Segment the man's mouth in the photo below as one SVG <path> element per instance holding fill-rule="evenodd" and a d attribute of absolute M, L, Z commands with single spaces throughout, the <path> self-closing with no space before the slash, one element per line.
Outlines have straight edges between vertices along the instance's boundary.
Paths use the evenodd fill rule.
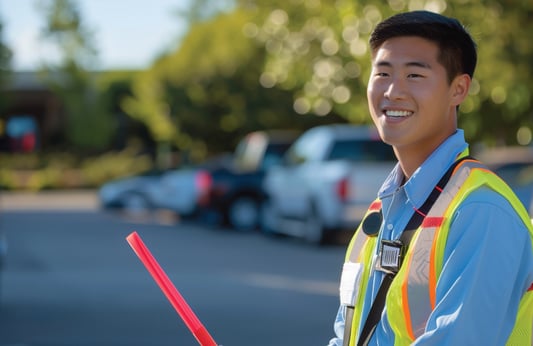
<path fill-rule="evenodd" d="M 404 118 L 409 116 L 413 114 L 413 112 L 412 111 L 398 110 L 385 110 L 384 113 L 387 117 L 396 118 Z"/>

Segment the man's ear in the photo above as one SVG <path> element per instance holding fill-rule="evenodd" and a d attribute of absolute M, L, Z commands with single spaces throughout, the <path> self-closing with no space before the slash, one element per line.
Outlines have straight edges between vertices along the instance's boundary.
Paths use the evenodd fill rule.
<path fill-rule="evenodd" d="M 455 78 L 452 82 L 452 99 L 453 105 L 457 106 L 462 103 L 465 98 L 467 97 L 469 89 L 471 82 L 471 77 L 467 74 L 463 74 L 455 77 Z"/>

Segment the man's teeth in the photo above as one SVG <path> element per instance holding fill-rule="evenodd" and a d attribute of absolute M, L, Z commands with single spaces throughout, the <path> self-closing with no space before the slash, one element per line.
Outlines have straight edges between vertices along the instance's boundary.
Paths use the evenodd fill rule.
<path fill-rule="evenodd" d="M 408 111 L 392 110 L 388 110 L 384 113 L 388 116 L 391 117 L 406 117 L 412 114 L 412 112 Z"/>

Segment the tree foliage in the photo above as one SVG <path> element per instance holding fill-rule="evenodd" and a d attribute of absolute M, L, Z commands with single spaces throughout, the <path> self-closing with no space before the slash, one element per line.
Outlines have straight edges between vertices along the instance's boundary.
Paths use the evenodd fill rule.
<path fill-rule="evenodd" d="M 53 42 L 61 54 L 61 61 L 57 63 L 48 63 L 43 68 L 42 73 L 47 84 L 62 100 L 67 121 L 65 135 L 67 141 L 71 149 L 85 151 L 101 150 L 107 147 L 113 131 L 110 114 L 96 89 L 94 79 L 89 71 L 93 66 L 96 53 L 91 32 L 86 28 L 76 2 L 72 0 L 53 0 L 39 3 L 40 8 L 47 18 L 46 26 L 42 32 L 44 39 Z"/>
<path fill-rule="evenodd" d="M 133 81 L 132 96 L 123 99 L 122 106 L 126 113 L 146 124 L 155 140 L 165 146 L 172 146 L 201 159 L 209 153 L 231 150 L 241 136 L 250 131 L 261 129 L 284 128 L 302 129 L 319 124 L 343 121 L 358 123 L 369 123 L 366 89 L 370 68 L 368 38 L 375 25 L 392 14 L 407 10 L 424 9 L 459 18 L 469 29 L 479 46 L 479 62 L 469 97 L 461 107 L 459 125 L 465 129 L 470 141 L 505 144 L 526 143 L 531 140 L 533 85 L 532 74 L 533 46 L 529 37 L 532 28 L 533 3 L 527 0 L 334 0 L 272 0 L 267 3 L 259 0 L 236 0 L 233 8 L 206 16 L 201 10 L 203 1 L 193 1 L 189 31 L 177 49 L 161 58 Z"/>
<path fill-rule="evenodd" d="M 236 10 L 229 13 L 222 13 L 207 21 L 194 23 L 178 50 L 162 58 L 133 82 L 133 96 L 125 99 L 122 108 L 133 117 L 146 123 L 154 137 L 158 142 L 173 146 L 179 150 L 190 154 L 193 159 L 200 159 L 212 153 L 232 150 L 240 137 L 251 131 L 268 128 L 298 128 L 307 127 L 324 120 L 296 116 L 292 110 L 292 92 L 277 88 L 264 88 L 259 82 L 264 64 L 264 49 L 243 34 L 243 28 L 251 21 L 250 12 L 243 10 Z"/>
<path fill-rule="evenodd" d="M 472 140 L 503 144 L 526 143 L 531 140 L 533 112 L 533 82 L 531 78 L 533 62 L 533 45 L 529 35 L 532 31 L 533 2 L 526 0 L 419 0 L 358 1 L 344 0 L 331 1 L 311 0 L 276 1 L 267 8 L 259 1 L 244 0 L 240 2 L 241 6 L 254 7 L 257 14 L 253 22 L 249 25 L 256 40 L 264 45 L 268 54 L 262 78 L 268 79 L 272 85 L 278 85 L 295 93 L 295 110 L 300 113 L 319 114 L 337 113 L 354 123 L 369 122 L 365 90 L 370 66 L 368 39 L 369 33 L 378 22 L 395 13 L 409 10 L 424 9 L 459 18 L 468 28 L 478 43 L 479 62 L 470 96 L 462 106 L 459 122 Z"/>
<path fill-rule="evenodd" d="M 0 21 L 0 87 L 4 86 L 9 78 L 11 73 L 11 69 L 10 65 L 12 56 L 12 52 L 10 48 L 4 43 L 3 36 L 3 25 Z M 0 109 L 5 106 L 6 101 L 4 98 L 0 98 Z M 2 131 L 0 129 L 0 136 Z"/>
<path fill-rule="evenodd" d="M 176 10 L 175 12 L 180 19 L 185 20 L 189 27 L 202 22 L 207 21 L 214 17 L 220 13 L 225 12 L 234 8 L 234 0 L 218 0 L 215 2 L 211 0 L 193 0 L 187 8 L 180 10 Z"/>

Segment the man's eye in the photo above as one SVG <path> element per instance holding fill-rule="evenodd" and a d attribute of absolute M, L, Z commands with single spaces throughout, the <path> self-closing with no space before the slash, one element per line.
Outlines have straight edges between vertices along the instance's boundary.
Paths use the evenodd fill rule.
<path fill-rule="evenodd" d="M 408 77 L 409 78 L 422 78 L 423 76 L 419 74 L 411 73 L 413 74 L 409 74 Z"/>

